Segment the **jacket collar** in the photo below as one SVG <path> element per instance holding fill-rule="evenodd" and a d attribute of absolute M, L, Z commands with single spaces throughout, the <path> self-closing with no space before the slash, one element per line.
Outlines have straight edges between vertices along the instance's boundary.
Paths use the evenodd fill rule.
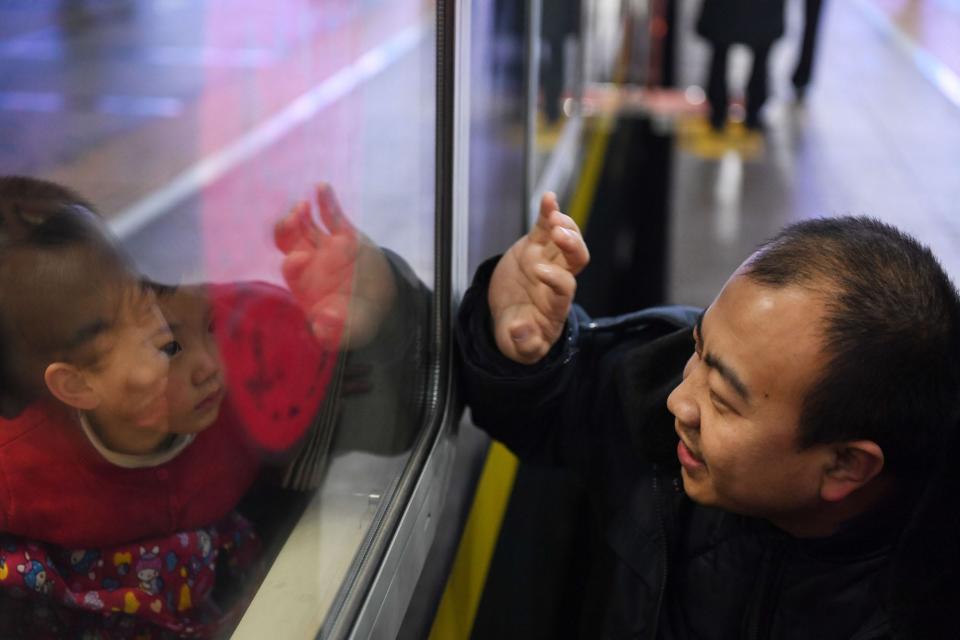
<path fill-rule="evenodd" d="M 677 437 L 673 425 L 673 418 L 665 406 L 669 394 L 681 381 L 684 364 L 693 351 L 688 328 L 683 328 L 629 348 L 620 362 L 616 377 L 620 402 L 631 443 L 637 455 L 644 460 L 662 463 L 675 470 L 680 467 L 676 456 Z"/>

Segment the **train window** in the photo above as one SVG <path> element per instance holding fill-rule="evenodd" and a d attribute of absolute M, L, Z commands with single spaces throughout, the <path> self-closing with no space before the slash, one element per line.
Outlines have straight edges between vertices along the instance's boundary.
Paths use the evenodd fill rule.
<path fill-rule="evenodd" d="M 142 1 L 71 2 L 14 0 L 0 5 L 0 170 L 0 277 L 4 399 L 0 454 L 8 503 L 0 508 L 0 635 L 99 630 L 114 634 L 163 633 L 195 637 L 264 636 L 282 625 L 285 637 L 312 637 L 335 617 L 384 518 L 429 419 L 436 354 L 431 290 L 435 283 L 437 4 L 422 0 Z M 76 397 L 50 370 L 85 381 L 94 395 Z M 65 331 L 83 343 L 44 350 Z M 12 325 L 42 337 L 13 341 Z M 42 242 L 36 234 L 62 223 Z"/>
<path fill-rule="evenodd" d="M 536 112 L 534 143 L 532 154 L 534 181 L 542 177 L 551 151 L 556 147 L 566 121 L 576 113 L 581 69 L 581 41 L 580 36 L 581 0 L 565 0 L 541 7 L 538 45 L 535 49 L 539 54 L 537 91 L 535 96 Z"/>

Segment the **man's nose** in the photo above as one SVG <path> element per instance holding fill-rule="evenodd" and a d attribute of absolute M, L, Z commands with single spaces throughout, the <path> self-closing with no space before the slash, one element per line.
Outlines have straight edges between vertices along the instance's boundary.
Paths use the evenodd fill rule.
<path fill-rule="evenodd" d="M 667 400 L 667 405 L 668 409 L 675 417 L 681 426 L 691 429 L 699 429 L 699 409 L 690 392 L 690 377 L 688 376 L 672 391 Z"/>

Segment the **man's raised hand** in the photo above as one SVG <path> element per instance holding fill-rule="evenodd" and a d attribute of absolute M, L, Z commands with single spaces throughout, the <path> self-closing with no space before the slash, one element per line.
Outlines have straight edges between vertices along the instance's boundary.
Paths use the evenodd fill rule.
<path fill-rule="evenodd" d="M 532 364 L 542 359 L 561 335 L 576 289 L 576 277 L 589 262 L 589 253 L 579 229 L 573 219 L 559 211 L 555 194 L 548 193 L 543 196 L 536 225 L 523 237 L 516 241 L 498 263 L 491 280 L 488 295 L 496 344 L 503 355 L 519 363 Z"/>

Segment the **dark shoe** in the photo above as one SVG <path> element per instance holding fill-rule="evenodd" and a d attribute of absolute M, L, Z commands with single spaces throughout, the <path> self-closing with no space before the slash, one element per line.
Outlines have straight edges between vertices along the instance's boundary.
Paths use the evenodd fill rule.
<path fill-rule="evenodd" d="M 807 91 L 807 85 L 794 85 L 794 97 L 796 103 L 801 104 L 805 102 Z"/>
<path fill-rule="evenodd" d="M 764 131 L 765 127 L 758 114 L 748 114 L 744 121 L 744 125 L 749 131 L 762 132 Z"/>

